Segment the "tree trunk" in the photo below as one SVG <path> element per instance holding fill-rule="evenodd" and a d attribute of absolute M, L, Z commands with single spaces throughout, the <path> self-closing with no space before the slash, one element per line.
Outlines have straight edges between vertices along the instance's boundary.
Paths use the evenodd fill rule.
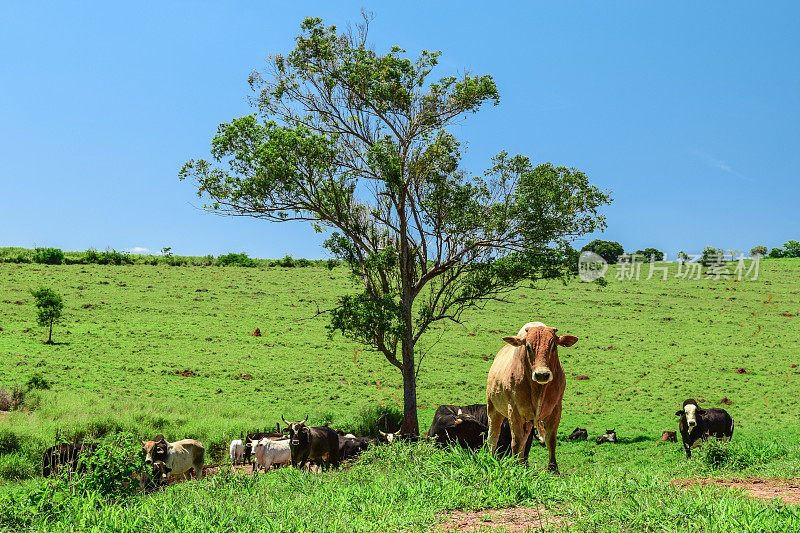
<path fill-rule="evenodd" d="M 53 320 L 51 319 L 49 327 L 49 334 L 47 343 L 50 344 L 52 344 L 52 334 Z"/>
<path fill-rule="evenodd" d="M 417 413 L 416 378 L 414 363 L 414 349 L 407 339 L 403 339 L 403 382 L 404 414 L 403 424 L 401 428 L 403 435 L 419 436 L 419 429 Z"/>

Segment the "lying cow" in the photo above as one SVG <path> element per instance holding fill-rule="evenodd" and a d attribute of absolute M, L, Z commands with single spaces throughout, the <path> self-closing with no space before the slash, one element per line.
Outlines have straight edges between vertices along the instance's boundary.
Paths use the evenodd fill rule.
<path fill-rule="evenodd" d="M 576 427 L 576 428 L 568 437 L 569 440 L 586 441 L 588 438 L 588 433 L 587 429 L 583 428 Z"/>
<path fill-rule="evenodd" d="M 190 469 L 194 469 L 195 477 L 202 480 L 202 473 L 205 457 L 205 451 L 203 446 L 199 441 L 192 439 L 186 439 L 171 443 L 167 442 L 163 435 L 159 435 L 154 441 L 142 441 L 145 452 L 145 463 L 151 465 L 158 461 L 165 463 L 165 467 L 169 470 L 171 476 L 186 474 Z"/>
<path fill-rule="evenodd" d="M 62 467 L 66 466 L 70 472 L 77 472 L 85 470 L 85 465 L 81 462 L 81 458 L 90 456 L 96 451 L 97 443 L 76 442 L 78 443 L 60 443 L 45 450 L 42 459 L 42 476 L 48 477 L 59 472 Z"/>
<path fill-rule="evenodd" d="M 677 443 L 677 431 L 672 431 L 666 430 L 662 432 L 662 436 L 659 442 L 662 442 Z"/>
<path fill-rule="evenodd" d="M 324 470 L 332 466 L 337 469 L 340 463 L 339 452 L 339 438 L 336 432 L 327 426 L 317 427 L 306 426 L 307 418 L 300 422 L 287 422 L 282 415 L 283 422 L 287 425 L 286 430 L 290 435 L 291 462 L 294 467 L 303 467 L 308 462 L 321 464 Z"/>
<path fill-rule="evenodd" d="M 272 465 L 279 465 L 291 463 L 291 458 L 290 439 L 284 439 L 276 440 L 268 438 L 264 438 L 259 441 L 251 443 L 255 459 L 253 470 L 254 474 L 260 469 L 264 471 L 268 471 Z"/>
<path fill-rule="evenodd" d="M 229 452 L 231 463 L 235 465 L 243 462 L 244 445 L 242 439 L 236 439 L 231 441 L 229 448 Z"/>
<path fill-rule="evenodd" d="M 501 427 L 504 420 L 509 419 L 511 435 L 511 452 L 526 463 L 528 458 L 527 440 L 534 427 L 539 427 L 540 440 L 545 442 L 549 452 L 548 470 L 557 473 L 558 468 L 555 456 L 556 438 L 562 410 L 562 403 L 566 382 L 564 370 L 558 357 L 557 346 L 570 347 L 578 341 L 577 337 L 569 335 L 557 336 L 557 329 L 549 327 L 540 322 L 533 322 L 524 325 L 515 337 L 503 337 L 506 344 L 497 354 L 490 369 L 487 381 L 487 411 L 489 422 L 489 445 L 493 453 L 497 451 Z"/>
<path fill-rule="evenodd" d="M 441 445 L 456 444 L 467 449 L 478 450 L 485 444 L 489 428 L 486 404 L 474 404 L 465 406 L 447 405 L 442 405 L 437 408 L 430 428 L 428 432 L 428 438 Z M 503 456 L 510 452 L 511 433 L 508 421 L 504 420 L 501 426 L 497 449 L 497 454 Z M 536 431 L 532 431 L 526 443 L 526 454 L 530 447 Z"/>
<path fill-rule="evenodd" d="M 596 444 L 601 444 L 606 442 L 611 443 L 617 443 L 617 438 L 616 434 L 615 429 L 610 430 L 606 430 L 606 434 L 596 437 Z"/>
<path fill-rule="evenodd" d="M 351 434 L 347 434 L 339 437 L 339 457 L 340 461 L 354 459 L 369 448 L 369 446 L 377 442 L 377 440 L 370 437 L 357 437 Z"/>
<path fill-rule="evenodd" d="M 712 436 L 727 441 L 733 436 L 734 422 L 731 416 L 722 408 L 702 409 L 694 399 L 688 399 L 683 402 L 683 408 L 674 414 L 680 417 L 679 428 L 687 458 L 691 458 L 691 448 L 698 445 Z"/>

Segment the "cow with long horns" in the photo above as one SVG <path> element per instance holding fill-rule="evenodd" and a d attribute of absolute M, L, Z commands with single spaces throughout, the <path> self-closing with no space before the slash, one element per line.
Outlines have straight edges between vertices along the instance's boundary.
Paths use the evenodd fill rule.
<path fill-rule="evenodd" d="M 306 425 L 308 415 L 302 422 L 287 422 L 282 415 L 282 420 L 286 425 L 285 431 L 289 433 L 292 466 L 301 467 L 308 462 L 321 464 L 324 470 L 331 466 L 338 468 L 340 462 L 339 453 L 339 437 L 335 431 L 327 426 L 317 427 L 310 427 Z"/>

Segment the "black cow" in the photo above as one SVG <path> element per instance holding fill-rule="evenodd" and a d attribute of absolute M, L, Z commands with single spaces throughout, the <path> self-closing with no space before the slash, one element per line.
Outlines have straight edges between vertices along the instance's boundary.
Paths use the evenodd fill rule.
<path fill-rule="evenodd" d="M 315 427 L 306 426 L 307 418 L 300 422 L 286 422 L 282 415 L 283 422 L 287 425 L 286 430 L 289 434 L 292 465 L 303 467 L 307 462 L 320 464 L 325 470 L 331 466 L 338 468 L 340 462 L 339 451 L 339 437 L 335 431 L 327 426 Z"/>
<path fill-rule="evenodd" d="M 616 434 L 615 429 L 610 430 L 606 430 L 606 434 L 596 437 L 596 443 L 599 444 L 606 442 L 611 443 L 617 443 L 617 438 Z"/>
<path fill-rule="evenodd" d="M 285 435 L 280 430 L 280 426 L 278 425 L 278 432 L 258 432 L 248 433 L 245 440 L 243 442 L 244 447 L 243 454 L 243 465 L 252 462 L 252 441 L 259 441 L 264 438 L 280 438 Z"/>
<path fill-rule="evenodd" d="M 691 448 L 706 440 L 711 436 L 727 441 L 733 436 L 734 422 L 731 416 L 722 408 L 702 409 L 694 399 L 688 399 L 683 402 L 683 408 L 675 413 L 679 418 L 679 431 L 681 435 L 687 458 L 691 458 Z"/>
<path fill-rule="evenodd" d="M 587 441 L 588 437 L 588 433 L 587 429 L 583 428 L 576 427 L 576 428 L 568 437 L 569 440 Z"/>
<path fill-rule="evenodd" d="M 97 443 L 76 442 L 78 443 L 64 443 L 58 444 L 49 448 L 43 453 L 42 468 L 42 473 L 44 477 L 48 477 L 58 472 L 62 466 L 67 466 L 70 472 L 77 472 L 85 470 L 85 465 L 79 460 L 82 456 L 86 457 L 91 455 L 96 451 Z"/>
<path fill-rule="evenodd" d="M 488 422 L 487 407 L 485 403 L 464 406 L 448 405 L 442 405 L 437 408 L 430 428 L 428 432 L 428 438 L 434 440 L 441 445 L 456 444 L 467 449 L 478 450 L 483 446 L 488 434 Z M 497 451 L 498 455 L 503 456 L 510 453 L 511 443 L 511 433 L 509 424 L 506 418 L 501 427 Z M 524 453 L 529 451 L 535 435 L 535 430 L 530 433 Z"/>
<path fill-rule="evenodd" d="M 363 452 L 367 450 L 370 445 L 376 443 L 378 440 L 368 437 L 348 437 L 341 435 L 338 436 L 339 444 L 339 457 L 340 461 L 343 461 L 355 458 Z"/>

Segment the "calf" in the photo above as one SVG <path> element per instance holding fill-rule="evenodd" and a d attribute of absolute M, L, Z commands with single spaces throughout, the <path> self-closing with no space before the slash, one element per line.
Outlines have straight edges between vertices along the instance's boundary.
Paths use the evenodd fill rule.
<path fill-rule="evenodd" d="M 677 432 L 675 431 L 670 431 L 666 430 L 662 432 L 662 436 L 659 442 L 665 442 L 676 443 L 677 441 Z"/>
<path fill-rule="evenodd" d="M 169 484 L 169 477 L 171 470 L 164 461 L 154 461 L 152 465 L 152 478 L 151 476 L 152 483 L 155 488 L 165 486 Z"/>
<path fill-rule="evenodd" d="M 596 437 L 596 443 L 599 444 L 606 442 L 611 443 L 617 443 L 617 438 L 616 434 L 615 429 L 610 430 L 606 430 L 606 434 Z"/>
<path fill-rule="evenodd" d="M 734 423 L 732 417 L 722 408 L 702 409 L 694 399 L 688 399 L 683 402 L 683 408 L 675 413 L 679 418 L 679 428 L 687 458 L 691 458 L 691 448 L 698 445 L 712 436 L 726 441 L 733 437 Z"/>
<path fill-rule="evenodd" d="M 588 433 L 587 429 L 583 428 L 576 427 L 576 428 L 568 437 L 569 440 L 587 441 L 588 437 Z"/>
<path fill-rule="evenodd" d="M 201 479 L 205 456 L 205 449 L 199 441 L 192 439 L 186 439 L 170 443 L 160 434 L 155 441 L 142 441 L 145 452 L 145 463 L 151 465 L 158 461 L 165 463 L 165 467 L 169 469 L 170 475 L 175 476 L 187 473 L 190 469 L 194 469 L 195 477 Z"/>
<path fill-rule="evenodd" d="M 327 426 L 317 427 L 306 426 L 307 418 L 300 422 L 288 422 L 282 417 L 283 422 L 287 425 L 286 429 L 290 437 L 291 461 L 293 466 L 303 466 L 307 462 L 320 462 L 325 469 L 331 466 L 338 468 L 340 460 L 339 455 L 339 438 L 336 432 Z"/>
<path fill-rule="evenodd" d="M 275 440 L 268 438 L 264 438 L 259 441 L 253 443 L 253 447 L 255 459 L 253 473 L 260 469 L 268 471 L 273 464 L 278 465 L 291 463 L 291 452 L 289 439 Z"/>
<path fill-rule="evenodd" d="M 242 440 L 236 439 L 231 442 L 229 449 L 230 459 L 233 465 L 238 464 L 243 461 L 244 446 Z"/>
<path fill-rule="evenodd" d="M 81 457 L 87 457 L 93 454 L 97 447 L 97 443 L 76 442 L 78 443 L 64 443 L 58 444 L 49 448 L 43 453 L 42 464 L 42 476 L 47 477 L 57 473 L 64 466 L 68 467 L 70 472 L 76 472 L 85 470 L 85 464 L 80 461 Z"/>

